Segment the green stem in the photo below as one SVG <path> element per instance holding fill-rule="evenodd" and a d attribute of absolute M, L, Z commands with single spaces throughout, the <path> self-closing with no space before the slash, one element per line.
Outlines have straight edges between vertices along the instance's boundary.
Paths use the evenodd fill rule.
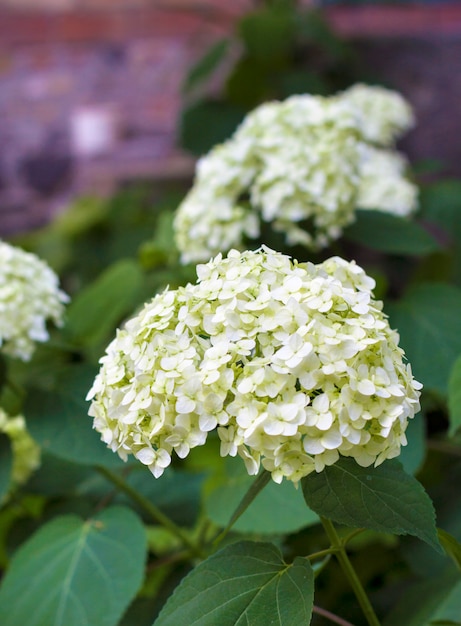
<path fill-rule="evenodd" d="M 334 548 L 329 548 L 324 550 L 318 551 L 310 554 L 305 557 L 311 561 L 331 555 L 336 553 L 337 550 Z"/>
<path fill-rule="evenodd" d="M 436 439 L 427 439 L 427 445 L 429 449 L 431 449 L 449 454 L 456 456 L 461 456 L 461 446 L 456 444 L 449 441 Z"/>
<path fill-rule="evenodd" d="M 202 559 L 207 557 L 203 551 L 191 540 L 189 536 L 156 506 L 136 490 L 120 476 L 116 473 L 103 466 L 96 466 L 97 471 L 114 484 L 117 488 L 128 496 L 151 516 L 153 520 L 168 530 L 180 540 L 183 544 L 189 548 L 193 555 Z"/>
<path fill-rule="evenodd" d="M 328 611 L 324 609 L 314 605 L 313 608 L 313 612 L 326 618 L 330 621 L 341 626 L 353 626 L 353 624 Z"/>
<path fill-rule="evenodd" d="M 271 476 L 270 472 L 263 470 L 257 477 L 249 489 L 243 497 L 227 525 L 223 530 L 213 541 L 213 545 L 216 547 L 226 536 L 232 527 L 264 487 L 269 483 Z"/>
<path fill-rule="evenodd" d="M 321 521 L 327 535 L 331 543 L 331 547 L 335 549 L 335 554 L 344 573 L 349 581 L 361 608 L 368 622 L 369 626 L 380 626 L 380 623 L 362 585 L 350 560 L 345 549 L 344 544 L 341 540 L 331 520 L 321 517 Z"/>

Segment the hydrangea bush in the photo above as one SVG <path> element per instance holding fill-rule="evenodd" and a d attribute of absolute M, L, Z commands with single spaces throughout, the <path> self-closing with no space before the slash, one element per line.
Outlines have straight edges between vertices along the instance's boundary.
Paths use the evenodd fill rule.
<path fill-rule="evenodd" d="M 388 91 L 357 86 L 333 98 L 298 97 L 262 106 L 249 116 L 234 136 L 199 163 L 198 183 L 191 192 L 196 211 L 183 239 L 192 255 L 224 249 L 196 270 L 178 263 L 174 250 L 172 220 L 177 199 L 153 221 L 134 209 L 134 195 L 114 197 L 113 210 L 101 210 L 101 203 L 76 206 L 55 224 L 27 239 L 27 248 L 46 254 L 73 294 L 63 325 L 53 332 L 53 341 L 40 346 L 48 318 L 59 324 L 66 298 L 56 280 L 34 257 L 2 243 L 0 320 L 0 406 L 0 625 L 197 626 L 248 624 L 252 626 L 306 626 L 320 623 L 389 625 L 457 624 L 461 611 L 459 506 L 461 407 L 461 301 L 459 207 L 461 187 L 453 182 L 428 187 L 421 196 L 424 224 L 435 222 L 442 236 L 440 242 L 417 221 L 402 219 L 416 207 L 415 187 L 405 179 L 406 161 L 393 144 L 413 118 L 404 100 Z M 310 251 L 337 236 L 355 213 L 358 220 L 347 229 L 347 246 L 315 256 Z M 283 254 L 263 245 L 255 251 L 243 251 L 245 239 L 278 240 L 288 238 Z M 134 254 L 150 224 L 155 226 L 155 237 Z M 439 512 L 436 526 L 435 508 L 423 485 L 429 485 Z"/>
<path fill-rule="evenodd" d="M 36 342 L 48 341 L 49 335 L 46 325 L 48 319 L 59 325 L 63 322 L 64 304 L 68 301 L 68 297 L 59 287 L 58 278 L 48 265 L 34 254 L 27 252 L 0 240 L 0 350 L 9 355 L 24 360 L 29 360 L 34 350 Z"/>
<path fill-rule="evenodd" d="M 209 432 L 217 429 L 221 444 L 221 456 L 240 454 L 250 474 L 257 474 L 261 463 L 277 483 L 285 477 L 294 482 L 337 461 L 340 455 L 354 458 L 362 466 L 376 465 L 399 454 L 408 421 L 419 409 L 419 383 L 413 380 L 409 365 L 404 364 L 397 333 L 391 330 L 381 304 L 372 299 L 373 280 L 356 264 L 334 256 L 320 265 L 298 263 L 265 247 L 257 252 L 230 252 L 228 258 L 219 257 L 198 268 L 198 283 L 159 294 L 117 334 L 101 361 L 102 368 L 88 397 L 94 397 L 90 412 L 105 443 L 125 459 L 132 453 L 158 477 L 170 463 L 172 450 L 183 459 L 191 448 L 204 444 Z"/>
<path fill-rule="evenodd" d="M 249 114 L 230 139 L 199 160 L 194 185 L 180 206 L 175 219 L 176 240 L 183 262 L 203 261 L 220 252 L 245 245 L 245 240 L 259 238 L 262 222 L 270 223 L 275 230 L 283 234 L 290 245 L 300 244 L 314 250 L 324 247 L 341 235 L 343 228 L 354 221 L 356 208 L 377 209 L 404 216 L 411 214 L 416 208 L 416 188 L 406 177 L 406 160 L 394 149 L 394 140 L 413 125 L 412 109 L 399 94 L 382 88 L 357 85 L 348 90 L 330 98 L 310 95 L 293 96 L 284 101 L 263 104 Z"/>

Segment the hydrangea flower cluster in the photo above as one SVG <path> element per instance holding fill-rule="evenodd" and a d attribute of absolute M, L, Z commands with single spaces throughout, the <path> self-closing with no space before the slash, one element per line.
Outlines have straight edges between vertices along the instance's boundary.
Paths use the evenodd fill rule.
<path fill-rule="evenodd" d="M 231 139 L 215 148 L 198 162 L 194 185 L 178 209 L 175 220 L 176 241 L 183 262 L 205 261 L 218 252 L 244 246 L 245 240 L 259 237 L 262 222 L 271 223 L 274 229 L 284 234 L 289 245 L 300 244 L 312 249 L 324 248 L 331 241 L 339 237 L 344 227 L 353 221 L 359 200 L 362 204 L 373 200 L 366 208 L 381 209 L 407 215 L 415 208 L 415 187 L 404 178 L 404 168 L 388 168 L 383 172 L 377 169 L 380 164 L 371 147 L 392 148 L 394 139 L 412 124 L 411 109 L 400 95 L 384 89 L 358 85 L 331 98 L 310 95 L 294 96 L 284 101 L 263 104 L 248 115 Z M 390 158 L 404 162 L 393 149 L 384 152 Z M 391 190 L 396 183 L 399 188 L 394 208 Z M 413 190 L 411 202 L 404 204 L 409 189 Z M 377 189 L 371 194 L 368 189 L 375 184 Z"/>
<path fill-rule="evenodd" d="M 27 431 L 25 419 L 22 415 L 11 417 L 7 415 L 4 410 L 0 408 L 0 432 L 8 435 L 11 440 L 13 454 L 12 481 L 13 485 L 19 485 L 25 483 L 32 473 L 39 467 L 41 454 L 39 447 Z"/>
<path fill-rule="evenodd" d="M 398 152 L 376 148 L 366 144 L 362 144 L 361 179 L 356 200 L 357 209 L 370 209 L 378 207 L 380 211 L 403 217 L 407 216 L 416 210 L 418 205 L 418 194 L 417 187 L 404 176 L 408 166 L 407 161 L 403 155 Z"/>
<path fill-rule="evenodd" d="M 68 300 L 68 296 L 59 289 L 57 276 L 46 263 L 33 254 L 24 251 L 0 240 L 0 347 L 5 353 L 26 361 L 30 359 L 35 346 L 35 342 L 43 342 L 48 340 L 49 336 L 46 326 L 46 321 L 51 318 L 57 326 L 61 324 L 64 310 L 64 305 Z"/>
<path fill-rule="evenodd" d="M 357 84 L 343 92 L 341 97 L 352 105 L 358 111 L 361 118 L 360 123 L 363 136 L 365 141 L 380 146 L 392 146 L 396 140 L 413 126 L 415 122 L 413 112 L 407 101 L 397 92 L 378 86 L 371 87 L 363 84 Z"/>
<path fill-rule="evenodd" d="M 219 255 L 208 263 L 197 267 L 198 283 L 158 294 L 118 333 L 101 360 L 101 368 L 86 399 L 93 400 L 89 412 L 103 441 L 124 459 L 131 453 L 159 477 L 170 463 L 173 450 L 180 459 L 188 456 L 190 449 L 204 444 L 209 433 L 216 431 L 221 443 L 221 455 L 241 456 L 250 475 L 258 472 L 261 463 L 277 483 L 285 478 L 295 481 L 336 462 L 341 455 L 352 457 L 362 466 L 376 465 L 399 454 L 408 420 L 419 410 L 419 389 L 398 345 L 398 334 L 391 330 L 380 303 L 372 299 L 373 280 L 355 263 L 334 257 L 318 265 L 298 263 L 265 247 L 255 252 L 231 251 L 226 259 Z"/>

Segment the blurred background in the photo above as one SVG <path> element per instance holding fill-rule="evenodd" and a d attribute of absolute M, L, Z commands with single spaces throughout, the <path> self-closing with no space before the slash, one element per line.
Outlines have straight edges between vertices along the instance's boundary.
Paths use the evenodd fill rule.
<path fill-rule="evenodd" d="M 425 176 L 460 176 L 461 170 L 461 2 L 340 2 L 217 0 L 0 0 L 0 236 L 8 236 L 42 226 L 82 196 L 111 197 L 124 187 L 146 182 L 153 187 L 172 186 L 186 190 L 191 181 L 195 158 L 230 134 L 246 112 L 264 100 L 306 92 L 328 94 L 360 80 L 400 90 L 411 102 L 417 115 L 417 126 L 405 139 L 402 148 Z"/>

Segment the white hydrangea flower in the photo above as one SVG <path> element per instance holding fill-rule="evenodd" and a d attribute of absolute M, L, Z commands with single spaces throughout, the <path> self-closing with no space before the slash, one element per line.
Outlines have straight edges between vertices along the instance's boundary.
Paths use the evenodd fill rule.
<path fill-rule="evenodd" d="M 46 263 L 33 254 L 24 251 L 0 240 L 0 350 L 12 356 L 25 360 L 29 360 L 34 349 L 35 342 L 46 342 L 50 336 L 45 324 L 49 318 L 57 325 L 61 325 L 65 304 L 69 297 L 59 289 L 57 276 Z"/>
<path fill-rule="evenodd" d="M 398 215 L 411 213 L 415 204 L 415 188 L 405 177 L 404 168 L 391 167 L 388 163 L 383 171 L 378 170 L 383 164 L 373 151 L 372 144 L 390 145 L 395 137 L 410 125 L 411 110 L 399 94 L 384 89 L 358 85 L 345 92 L 330 98 L 309 95 L 293 96 L 282 102 L 273 102 L 261 105 L 248 115 L 230 139 L 199 160 L 193 187 L 179 207 L 174 222 L 176 242 L 183 262 L 205 261 L 217 253 L 246 247 L 246 240 L 259 238 L 263 223 L 270 223 L 274 230 L 282 233 L 290 246 L 300 244 L 314 250 L 323 248 L 340 236 L 344 227 L 354 221 L 357 203 L 373 195 L 374 207 L 393 212 L 394 205 Z"/>
<path fill-rule="evenodd" d="M 353 220 L 355 192 L 359 181 L 358 176 L 360 135 L 358 122 L 351 107 L 339 99 L 306 95 L 290 97 L 286 100 L 262 105 L 249 114 L 231 139 L 215 148 L 198 162 L 194 186 L 179 208 L 175 220 L 176 241 L 184 262 L 206 260 L 220 251 L 244 246 L 245 238 L 255 239 L 259 235 L 261 222 L 270 222 L 276 230 L 284 233 L 289 243 L 302 243 L 313 248 L 324 247 L 332 239 L 337 238 L 342 228 Z M 309 221 L 309 227 L 305 229 L 304 221 Z"/>
<path fill-rule="evenodd" d="M 359 112 L 361 119 L 361 126 L 365 141 L 385 147 L 391 147 L 399 137 L 414 126 L 415 122 L 414 115 L 411 107 L 402 95 L 397 92 L 381 87 L 362 84 L 356 84 L 341 94 L 341 98 L 349 102 Z"/>
<path fill-rule="evenodd" d="M 403 155 L 395 151 L 380 149 L 364 144 L 362 148 L 361 173 L 361 179 L 356 204 L 358 209 L 375 209 L 403 217 L 407 217 L 416 211 L 418 204 L 418 187 L 405 177 L 408 166 L 407 161 Z"/>
<path fill-rule="evenodd" d="M 39 467 L 41 458 L 40 449 L 27 431 L 25 419 L 22 415 L 11 417 L 6 414 L 4 410 L 0 408 L 0 432 L 7 434 L 11 441 L 13 456 L 12 476 L 11 477 L 13 485 L 19 485 L 25 483 L 33 472 Z"/>
<path fill-rule="evenodd" d="M 183 459 L 192 448 L 205 444 L 209 432 L 216 432 L 221 442 L 221 456 L 241 456 L 250 475 L 258 473 L 261 463 L 277 483 L 285 478 L 294 481 L 337 461 L 340 456 L 349 456 L 365 467 L 399 455 L 408 421 L 419 409 L 419 388 L 398 344 L 398 334 L 390 328 L 381 303 L 372 299 L 373 280 L 355 263 L 334 257 L 318 265 L 298 263 L 265 247 L 255 252 L 231 251 L 226 259 L 220 255 L 197 269 L 198 283 L 156 295 L 116 336 L 101 359 L 101 368 L 86 399 L 92 400 L 89 412 L 103 441 L 124 459 L 131 453 L 159 477 L 170 463 L 172 452 Z"/>

